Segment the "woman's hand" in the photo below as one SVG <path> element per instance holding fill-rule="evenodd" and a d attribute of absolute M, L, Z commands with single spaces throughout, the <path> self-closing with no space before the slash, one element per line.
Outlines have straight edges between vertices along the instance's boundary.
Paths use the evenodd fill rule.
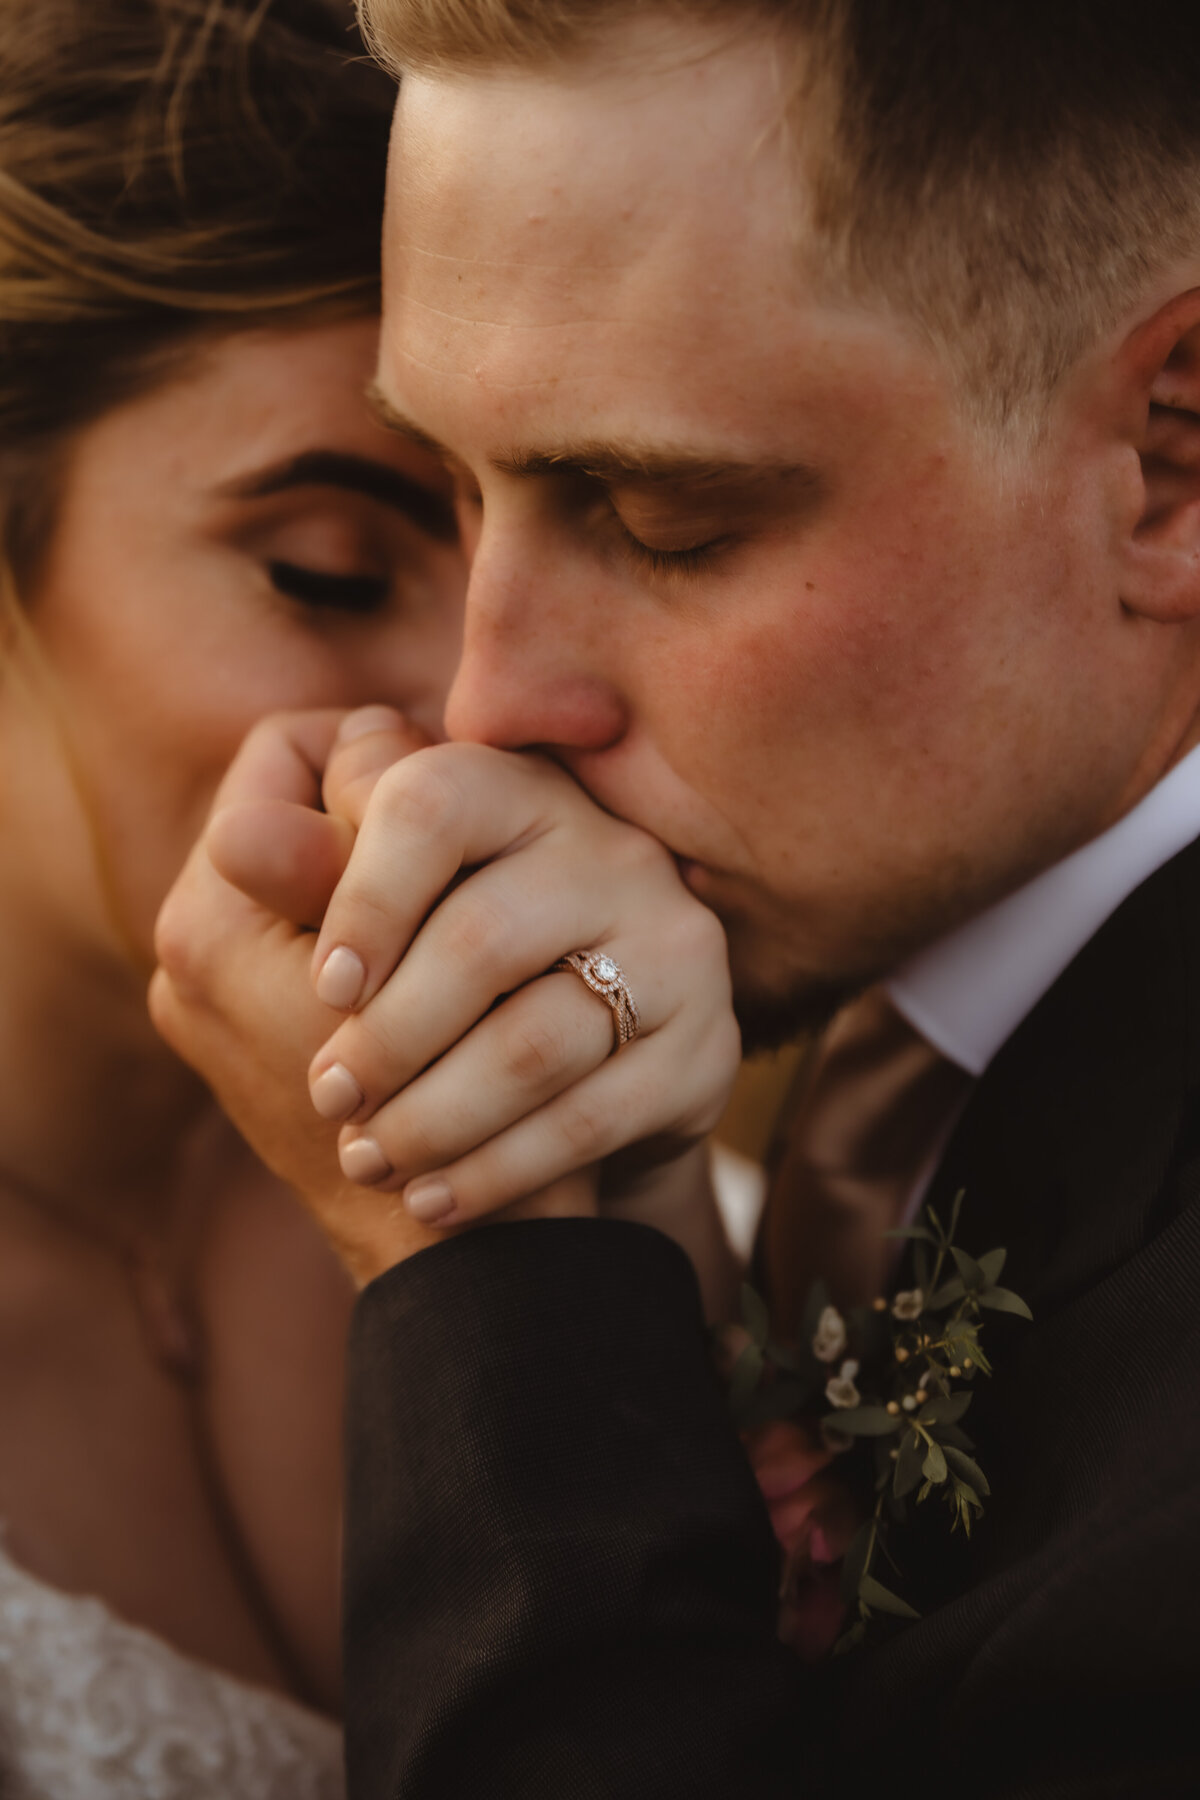
<path fill-rule="evenodd" d="M 348 1178 L 400 1195 L 410 1215 L 428 1225 L 460 1226 L 635 1144 L 622 1169 L 629 1182 L 681 1156 L 716 1124 L 734 1077 L 740 1045 L 732 1014 L 724 935 L 715 917 L 689 894 L 658 841 L 603 812 L 554 763 L 473 746 L 443 745 L 406 757 L 402 723 L 375 709 L 350 723 L 382 726 L 337 741 L 322 786 L 327 814 L 357 831 L 349 862 L 325 915 L 313 958 L 315 992 L 348 1016 L 313 1059 L 308 1080 L 317 1111 L 341 1122 L 340 1161 Z M 575 972 L 553 970 L 560 957 L 576 949 L 602 952 L 619 965 L 638 1005 L 641 1035 L 614 1055 L 614 1015 Z"/>
<path fill-rule="evenodd" d="M 454 1227 L 507 1208 L 507 1217 L 593 1210 L 595 1162 L 636 1142 L 627 1177 L 653 1219 L 655 1168 L 682 1156 L 718 1117 L 736 1066 L 738 1047 L 720 926 L 681 886 L 670 858 L 649 837 L 602 814 L 553 764 L 462 745 L 413 752 L 412 732 L 394 715 L 372 708 L 336 727 L 328 716 L 295 715 L 259 726 L 229 773 L 208 832 L 162 911 L 152 1009 L 163 1035 L 204 1074 L 263 1158 L 303 1194 L 353 1272 L 363 1280 L 425 1245 L 446 1225 L 378 1192 L 414 1197 L 436 1177 L 451 1191 Z M 612 1058 L 612 1014 L 574 973 L 544 973 L 566 949 L 603 947 L 622 964 L 643 1015 L 643 1036 Z M 301 1078 L 305 1063 L 323 1113 L 344 1112 L 339 1147 L 373 1138 L 383 1163 L 372 1191 L 346 1178 L 334 1157 L 334 1130 L 310 1103 Z M 343 987 L 340 1024 L 321 993 L 333 948 L 349 951 L 364 971 L 352 1013 Z M 350 861 L 312 958 L 312 933 L 348 856 Z M 346 1072 L 342 1106 L 330 1102 L 343 1077 L 319 1086 L 335 1065 Z M 316 807 L 323 763 L 326 812 Z"/>

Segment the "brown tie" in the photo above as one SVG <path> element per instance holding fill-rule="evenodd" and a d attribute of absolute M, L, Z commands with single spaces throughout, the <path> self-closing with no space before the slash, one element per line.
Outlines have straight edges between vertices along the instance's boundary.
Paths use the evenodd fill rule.
<path fill-rule="evenodd" d="M 904 1207 L 935 1144 L 972 1085 L 972 1076 L 931 1047 L 900 1015 L 882 987 L 874 987 L 842 1010 L 833 1020 L 815 1054 L 785 1134 L 782 1156 L 772 1182 L 763 1230 L 766 1277 L 773 1321 L 782 1335 L 794 1335 L 811 1282 L 822 1276 L 833 1300 L 843 1307 L 867 1302 L 885 1287 L 893 1249 L 883 1234 L 902 1222 Z"/>

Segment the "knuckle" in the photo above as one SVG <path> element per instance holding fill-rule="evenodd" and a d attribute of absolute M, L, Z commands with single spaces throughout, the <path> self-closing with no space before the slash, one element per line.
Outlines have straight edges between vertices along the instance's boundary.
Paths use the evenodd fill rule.
<path fill-rule="evenodd" d="M 456 818 L 459 804 L 457 787 L 444 767 L 438 763 L 431 752 L 422 751 L 394 764 L 381 775 L 368 805 L 368 817 L 383 815 L 389 827 L 408 835 L 426 837 L 447 829 Z"/>
<path fill-rule="evenodd" d="M 520 1016 L 506 1027 L 502 1045 L 502 1054 L 509 1073 L 521 1087 L 539 1089 L 555 1078 L 562 1070 L 567 1060 L 567 1047 L 563 1030 L 557 1023 L 543 1016 Z"/>
<path fill-rule="evenodd" d="M 688 959 L 707 967 L 715 967 L 727 976 L 728 962 L 728 948 L 724 930 L 715 914 L 699 902 L 688 897 L 688 904 L 682 908 L 672 933 L 672 942 L 679 945 Z"/>
<path fill-rule="evenodd" d="M 205 962 L 201 947 L 203 941 L 185 904 L 179 898 L 169 898 L 161 910 L 154 930 L 154 947 L 156 960 L 180 998 L 191 998 L 197 994 L 203 978 Z"/>
<path fill-rule="evenodd" d="M 445 906 L 445 916 L 441 924 L 442 946 L 447 956 L 468 970 L 483 963 L 501 974 L 503 961 L 513 941 L 513 920 L 507 908 L 492 895 L 478 890 L 472 891 L 469 884 L 458 891 Z"/>

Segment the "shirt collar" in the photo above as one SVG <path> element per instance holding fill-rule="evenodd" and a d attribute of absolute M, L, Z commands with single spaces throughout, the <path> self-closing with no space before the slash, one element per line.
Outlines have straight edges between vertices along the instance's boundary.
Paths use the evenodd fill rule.
<path fill-rule="evenodd" d="M 931 1045 L 973 1075 L 981 1076 L 994 1055 L 1091 937 L 1137 887 L 1200 834 L 1200 751 L 1197 747 L 1175 766 L 1134 808 L 1107 831 L 903 964 L 886 985 L 895 1006 Z"/>

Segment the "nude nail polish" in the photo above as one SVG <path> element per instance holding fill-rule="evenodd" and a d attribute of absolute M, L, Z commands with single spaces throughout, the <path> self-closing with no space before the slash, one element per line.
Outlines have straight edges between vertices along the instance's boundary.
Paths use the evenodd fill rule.
<path fill-rule="evenodd" d="M 447 1217 L 455 1209 L 455 1199 L 450 1187 L 443 1181 L 438 1180 L 418 1185 L 407 1192 L 404 1197 L 404 1203 L 411 1216 L 421 1223 L 432 1224 Z"/>
<path fill-rule="evenodd" d="M 360 1185 L 372 1186 L 393 1172 L 377 1141 L 369 1137 L 363 1136 L 354 1139 L 339 1148 L 339 1161 L 343 1174 L 351 1181 Z"/>
<path fill-rule="evenodd" d="M 337 946 L 329 953 L 315 982 L 315 993 L 324 1004 L 341 1011 L 350 1010 L 359 998 L 366 981 L 366 968 L 356 953 L 344 946 Z"/>
<path fill-rule="evenodd" d="M 310 1095 L 314 1108 L 320 1116 L 331 1121 L 339 1121 L 349 1118 L 363 1102 L 364 1096 L 358 1083 L 344 1065 L 335 1062 L 310 1084 Z"/>

